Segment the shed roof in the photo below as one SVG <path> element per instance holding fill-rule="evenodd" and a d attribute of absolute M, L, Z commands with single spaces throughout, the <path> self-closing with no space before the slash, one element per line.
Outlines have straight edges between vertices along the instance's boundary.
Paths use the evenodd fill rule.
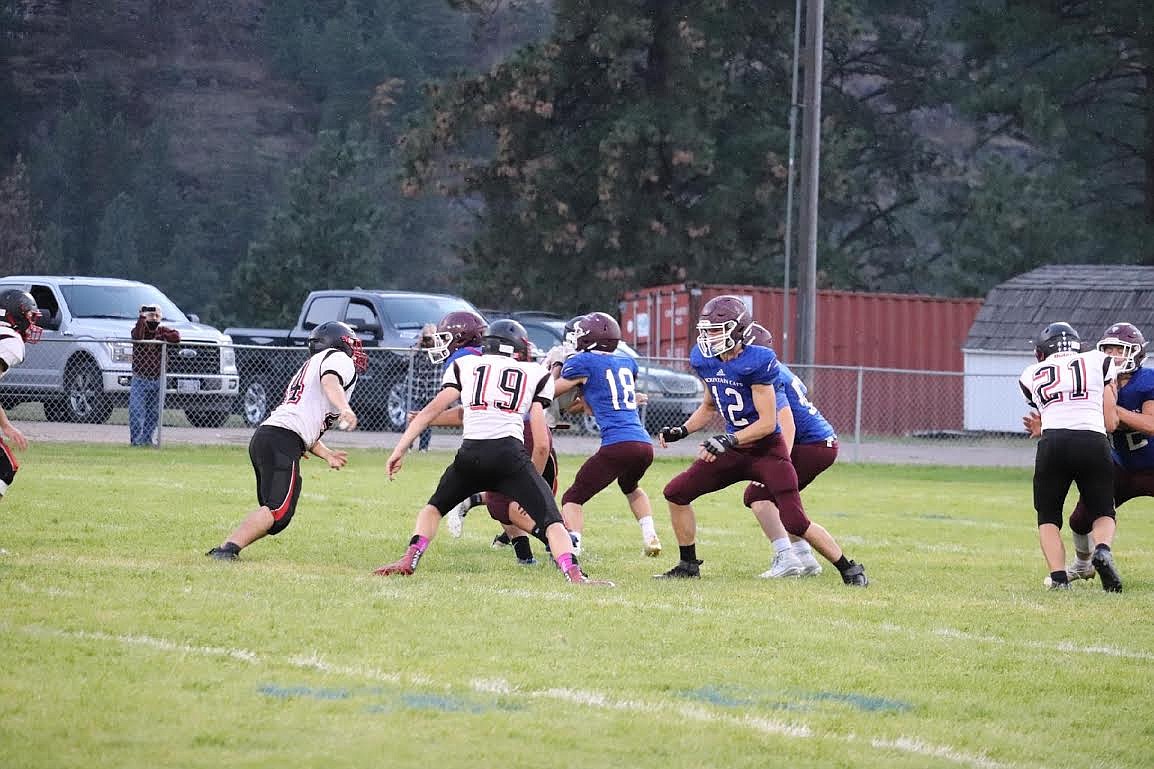
<path fill-rule="evenodd" d="M 1127 265 L 1049 265 L 1017 276 L 997 286 L 989 292 L 971 327 L 963 348 L 969 350 L 1016 351 L 1032 352 L 1032 338 L 1049 322 L 1068 321 L 1084 338 L 1093 340 L 1113 323 L 1125 321 L 1137 325 L 1149 339 L 1154 332 L 1154 267 Z"/>

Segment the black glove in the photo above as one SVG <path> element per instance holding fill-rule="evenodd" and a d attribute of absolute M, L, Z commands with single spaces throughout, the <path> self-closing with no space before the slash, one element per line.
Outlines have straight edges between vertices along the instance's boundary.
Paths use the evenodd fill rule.
<path fill-rule="evenodd" d="M 701 444 L 704 449 L 714 456 L 719 456 L 728 450 L 737 447 L 738 443 L 734 435 L 727 433 L 712 436 Z"/>
<path fill-rule="evenodd" d="M 684 425 L 672 427 L 663 427 L 660 432 L 662 439 L 668 443 L 678 441 L 685 438 L 689 434 Z"/>

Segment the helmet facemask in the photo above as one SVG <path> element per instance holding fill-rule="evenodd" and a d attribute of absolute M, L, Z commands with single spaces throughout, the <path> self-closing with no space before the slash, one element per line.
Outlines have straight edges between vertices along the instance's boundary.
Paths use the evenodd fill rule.
<path fill-rule="evenodd" d="M 697 343 L 699 351 L 706 357 L 717 357 L 735 348 L 738 343 L 734 336 L 734 331 L 737 326 L 737 322 L 733 320 L 717 323 L 703 319 L 697 324 L 698 336 Z"/>

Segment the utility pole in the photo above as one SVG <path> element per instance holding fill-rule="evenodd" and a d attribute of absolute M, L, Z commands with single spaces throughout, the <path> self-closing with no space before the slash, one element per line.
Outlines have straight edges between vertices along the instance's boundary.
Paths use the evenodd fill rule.
<path fill-rule="evenodd" d="M 783 298 L 782 302 L 783 320 L 777 342 L 778 350 L 788 358 L 790 354 L 790 346 L 793 336 L 790 330 L 794 327 L 790 304 L 791 274 L 791 267 L 795 236 L 793 224 L 793 214 L 795 198 L 796 158 L 796 126 L 799 107 L 799 67 L 803 6 L 804 0 L 795 0 L 795 9 L 789 118 L 789 133 L 784 248 Z"/>
<path fill-rule="evenodd" d="M 822 70 L 824 30 L 823 32 L 824 0 L 807 0 L 804 105 L 802 140 L 801 195 L 800 208 L 800 262 L 798 280 L 799 320 L 796 339 L 797 362 L 800 367 L 815 363 L 817 234 L 819 187 Z"/>

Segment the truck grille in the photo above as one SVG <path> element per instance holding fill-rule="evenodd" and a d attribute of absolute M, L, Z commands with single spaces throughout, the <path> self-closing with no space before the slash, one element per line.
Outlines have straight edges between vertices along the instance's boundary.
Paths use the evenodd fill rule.
<path fill-rule="evenodd" d="M 179 344 L 168 347 L 167 374 L 215 374 L 220 372 L 220 348 L 212 345 L 191 345 Z"/>

